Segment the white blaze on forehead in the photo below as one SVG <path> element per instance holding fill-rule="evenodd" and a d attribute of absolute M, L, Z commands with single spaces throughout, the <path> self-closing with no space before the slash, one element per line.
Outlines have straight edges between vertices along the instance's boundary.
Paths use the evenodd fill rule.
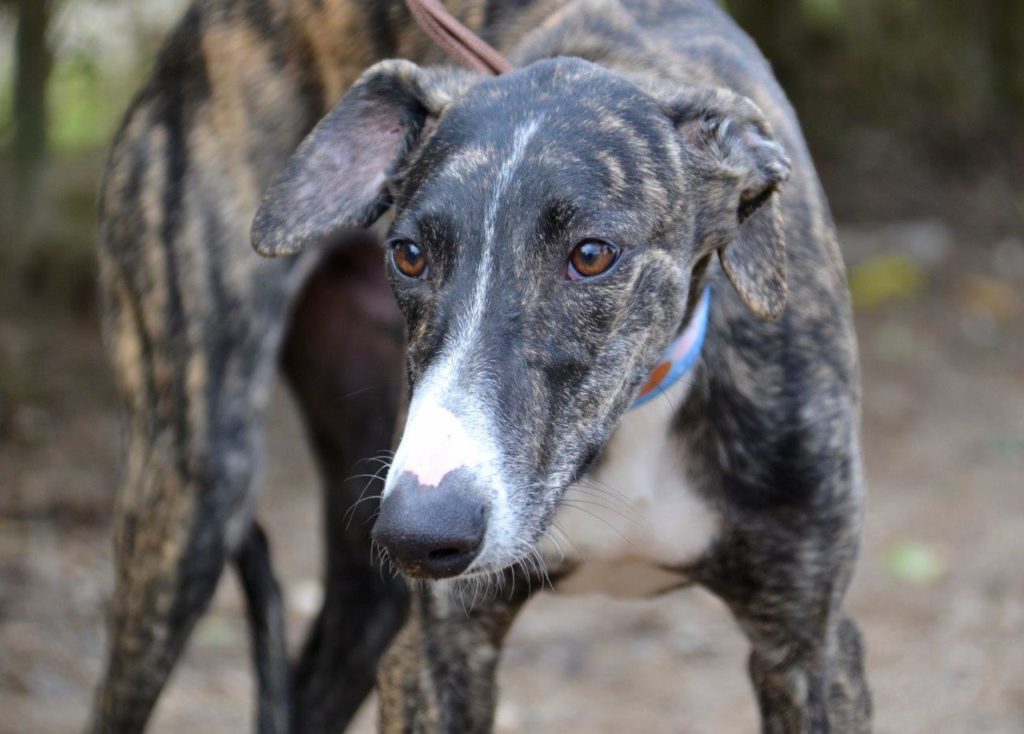
<path fill-rule="evenodd" d="M 508 157 L 504 160 L 497 176 L 483 223 L 484 235 L 481 254 L 477 268 L 476 278 L 472 300 L 465 320 L 461 324 L 450 359 L 451 363 L 459 364 L 464 354 L 475 341 L 476 335 L 482 324 L 488 290 L 491 285 L 492 254 L 495 242 L 497 216 L 500 205 L 506 194 L 516 171 L 523 162 L 527 146 L 539 127 L 540 119 L 533 119 L 517 128 L 513 136 L 512 147 Z"/>
<path fill-rule="evenodd" d="M 517 128 L 512 137 L 511 149 L 495 178 L 483 224 L 484 234 L 473 291 L 461 317 L 454 322 L 454 332 L 446 340 L 447 345 L 415 389 L 405 429 L 385 487 L 385 495 L 400 474 L 406 471 L 416 474 L 421 484 L 436 486 L 446 473 L 464 467 L 474 468 L 481 479 L 494 483 L 499 496 L 504 494 L 503 473 L 497 463 L 497 438 L 493 430 L 494 421 L 484 401 L 494 395 L 456 394 L 452 389 L 465 364 L 482 326 L 488 291 L 491 284 L 492 250 L 494 246 L 498 211 L 519 167 L 523 163 L 528 143 L 539 128 L 539 119 L 532 119 Z"/>

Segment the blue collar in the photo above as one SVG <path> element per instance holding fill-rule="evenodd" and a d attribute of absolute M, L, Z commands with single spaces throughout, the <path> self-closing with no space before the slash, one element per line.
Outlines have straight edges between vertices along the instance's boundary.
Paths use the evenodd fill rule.
<path fill-rule="evenodd" d="M 705 290 L 692 316 L 683 333 L 669 345 L 662 359 L 652 371 L 650 376 L 632 405 L 631 409 L 641 406 L 662 394 L 674 384 L 689 373 L 699 358 L 707 331 L 711 290 L 709 285 Z"/>

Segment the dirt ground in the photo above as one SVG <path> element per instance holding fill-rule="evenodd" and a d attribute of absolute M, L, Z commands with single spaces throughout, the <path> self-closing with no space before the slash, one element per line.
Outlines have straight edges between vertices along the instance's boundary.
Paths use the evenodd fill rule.
<path fill-rule="evenodd" d="M 918 238 L 922 247 L 908 251 L 917 273 L 873 308 L 858 311 L 865 386 L 864 439 L 869 495 L 864 551 L 848 604 L 865 631 L 878 734 L 1024 733 L 1024 331 L 1021 327 L 1024 243 L 935 245 L 950 234 L 941 228 L 918 227 L 846 234 L 850 259 L 863 262 Z M 111 590 L 111 512 L 118 468 L 118 430 L 112 390 L 91 311 L 7 296 L 0 305 L 0 373 L 15 399 L 0 405 L 0 734 L 80 731 L 103 655 L 103 611 Z M 755 708 L 744 671 L 746 645 L 721 604 L 697 590 L 650 601 L 618 602 L 599 597 L 537 598 L 524 613 L 512 634 L 500 673 L 499 732 L 754 732 Z M 238 583 L 227 574 L 156 712 L 152 732 L 246 731 L 250 722 L 251 681 Z M 318 491 L 290 404 L 280 390 L 269 434 L 269 458 L 259 512 L 270 531 L 288 605 L 291 642 L 295 650 L 319 597 L 317 533 Z M 366 704 L 355 731 L 373 731 L 372 703 Z"/>

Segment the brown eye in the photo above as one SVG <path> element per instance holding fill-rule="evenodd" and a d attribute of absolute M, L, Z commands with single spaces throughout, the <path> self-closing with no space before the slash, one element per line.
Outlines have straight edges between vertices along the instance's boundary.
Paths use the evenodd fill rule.
<path fill-rule="evenodd" d="M 398 240 L 392 244 L 391 250 L 393 263 L 398 271 L 407 277 L 418 279 L 425 276 L 427 263 L 425 254 L 420 246 L 410 240 Z"/>
<path fill-rule="evenodd" d="M 584 240 L 575 246 L 570 256 L 568 266 L 568 277 L 574 280 L 593 277 L 607 272 L 615 263 L 618 259 L 620 251 L 616 245 L 600 240 Z"/>

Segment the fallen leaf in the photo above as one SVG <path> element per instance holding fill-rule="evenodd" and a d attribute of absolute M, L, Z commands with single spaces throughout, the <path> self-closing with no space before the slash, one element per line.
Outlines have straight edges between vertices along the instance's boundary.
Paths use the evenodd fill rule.
<path fill-rule="evenodd" d="M 891 300 L 908 300 L 919 296 L 924 289 L 925 279 L 922 268 L 906 255 L 888 253 L 874 256 L 851 270 L 849 280 L 854 306 L 859 309 L 873 308 Z"/>
<path fill-rule="evenodd" d="M 998 279 L 978 274 L 972 272 L 967 278 L 960 294 L 960 301 L 964 310 L 973 315 L 991 319 L 997 322 L 1008 320 L 1017 316 L 1021 309 L 1021 302 L 1015 290 L 1010 284 Z"/>
<path fill-rule="evenodd" d="M 917 585 L 929 585 L 939 580 L 947 572 L 946 564 L 941 553 L 933 546 L 917 541 L 902 541 L 890 547 L 885 555 L 884 564 L 888 573 L 898 580 Z"/>

